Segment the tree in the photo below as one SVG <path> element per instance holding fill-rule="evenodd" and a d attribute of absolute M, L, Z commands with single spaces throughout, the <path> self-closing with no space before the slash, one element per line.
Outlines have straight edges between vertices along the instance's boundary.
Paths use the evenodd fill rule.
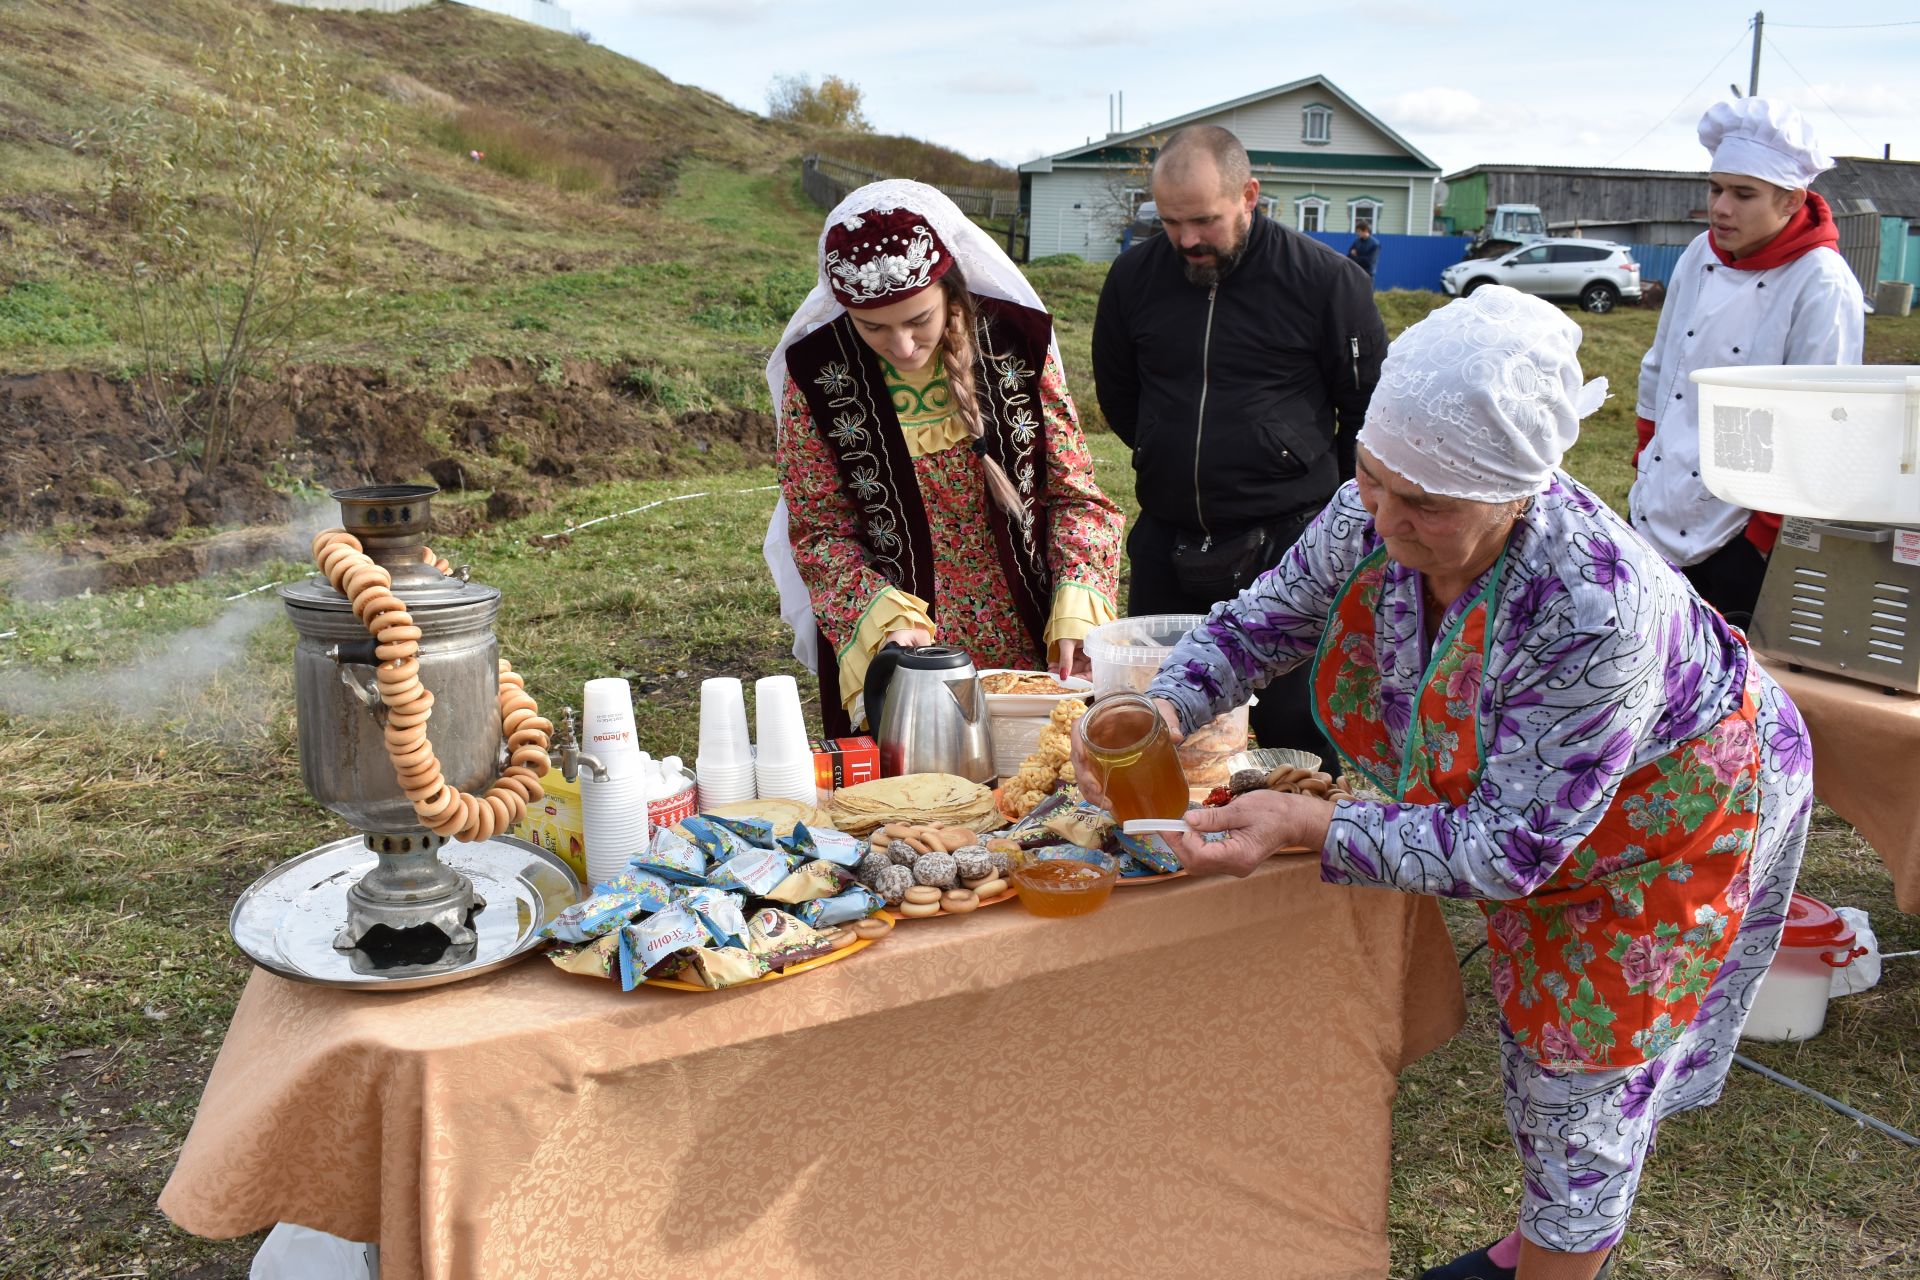
<path fill-rule="evenodd" d="M 872 128 L 862 112 L 862 92 L 857 85 L 836 75 L 828 75 L 816 87 L 806 75 L 775 76 L 768 91 L 768 114 L 774 119 L 858 132 L 870 132 Z"/>
<path fill-rule="evenodd" d="M 376 184 L 391 158 L 384 113 L 329 69 L 305 42 L 288 54 L 259 47 L 250 33 L 240 30 L 217 55 L 202 51 L 198 66 L 208 88 L 187 90 L 169 112 L 159 92 L 74 138 L 76 149 L 99 154 L 104 164 L 98 203 L 127 229 L 114 246 L 142 351 L 141 382 L 151 415 L 211 473 L 221 465 L 267 397 L 261 388 L 287 360 L 299 342 L 315 333 L 329 295 L 349 296 L 358 242 L 384 217 L 371 202 Z"/>

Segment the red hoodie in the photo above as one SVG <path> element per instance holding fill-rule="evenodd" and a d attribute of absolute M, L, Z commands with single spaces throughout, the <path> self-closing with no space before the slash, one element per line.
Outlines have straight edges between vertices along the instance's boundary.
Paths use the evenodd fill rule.
<path fill-rule="evenodd" d="M 1778 234 L 1753 253 L 1737 259 L 1726 252 L 1709 236 L 1709 247 L 1721 264 L 1736 270 L 1759 271 L 1783 266 L 1816 249 L 1824 247 L 1838 249 L 1838 234 L 1829 206 L 1819 194 L 1808 191 L 1805 203 Z M 1777 539 L 1782 517 L 1774 513 L 1753 512 L 1744 532 L 1746 537 L 1764 555 L 1769 555 Z M 1654 420 L 1636 418 L 1637 444 L 1632 458 L 1636 467 L 1640 455 L 1652 438 L 1655 430 Z"/>

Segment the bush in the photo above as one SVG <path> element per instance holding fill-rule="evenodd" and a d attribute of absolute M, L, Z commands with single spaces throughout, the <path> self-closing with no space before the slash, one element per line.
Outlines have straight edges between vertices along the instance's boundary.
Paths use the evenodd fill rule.
<path fill-rule="evenodd" d="M 807 76 L 775 76 L 768 90 L 769 116 L 773 119 L 865 133 L 871 128 L 862 111 L 862 92 L 857 85 L 838 76 L 828 75 L 816 87 Z"/>
<path fill-rule="evenodd" d="M 486 167 L 518 179 L 542 183 L 564 192 L 600 194 L 615 189 L 625 163 L 635 158 L 623 153 L 631 149 L 610 138 L 596 142 L 541 127 L 501 111 L 484 108 L 467 108 L 441 120 L 429 133 L 433 140 L 458 155 L 470 157 Z"/>

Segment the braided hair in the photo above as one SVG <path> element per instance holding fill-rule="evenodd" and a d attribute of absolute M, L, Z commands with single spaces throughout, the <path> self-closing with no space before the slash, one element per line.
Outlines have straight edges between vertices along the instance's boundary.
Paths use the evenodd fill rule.
<path fill-rule="evenodd" d="M 955 264 L 940 282 L 946 295 L 947 320 L 939 347 L 956 415 L 974 441 L 973 451 L 980 456 L 989 494 L 1016 525 L 1026 526 L 1030 516 L 1018 491 L 996 458 L 986 449 L 976 373 L 978 315 L 960 268 Z"/>

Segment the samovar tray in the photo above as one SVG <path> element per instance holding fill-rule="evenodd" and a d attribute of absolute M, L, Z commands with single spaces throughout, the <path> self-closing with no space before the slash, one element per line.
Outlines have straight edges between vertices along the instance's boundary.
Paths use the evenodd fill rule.
<path fill-rule="evenodd" d="M 580 882 L 566 862 L 536 844 L 513 837 L 498 837 L 479 843 L 448 842 L 439 851 L 440 861 L 469 877 L 476 894 L 487 904 L 469 922 L 477 937 L 470 954 L 453 957 L 451 963 L 418 963 L 418 945 L 387 954 L 336 951 L 333 940 L 347 920 L 347 890 L 377 863 L 377 857 L 356 834 L 312 849 L 266 872 L 240 896 L 230 915 L 230 931 L 238 947 L 258 965 L 283 977 L 313 984 L 372 991 L 401 991 L 450 983 L 498 969 L 529 953 L 540 941 L 538 930 L 582 894 Z"/>

